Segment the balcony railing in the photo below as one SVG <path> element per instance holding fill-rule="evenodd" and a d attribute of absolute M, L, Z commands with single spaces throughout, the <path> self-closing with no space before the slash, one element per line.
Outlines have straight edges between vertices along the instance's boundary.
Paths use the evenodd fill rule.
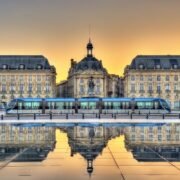
<path fill-rule="evenodd" d="M 155 91 L 159 94 L 163 92 L 160 90 Z"/>
<path fill-rule="evenodd" d="M 165 90 L 166 93 L 170 93 L 172 91 L 168 89 Z"/>
<path fill-rule="evenodd" d="M 153 93 L 153 90 L 148 90 L 148 93 L 151 94 Z"/>
<path fill-rule="evenodd" d="M 139 93 L 145 93 L 145 91 L 143 90 L 139 90 Z"/>

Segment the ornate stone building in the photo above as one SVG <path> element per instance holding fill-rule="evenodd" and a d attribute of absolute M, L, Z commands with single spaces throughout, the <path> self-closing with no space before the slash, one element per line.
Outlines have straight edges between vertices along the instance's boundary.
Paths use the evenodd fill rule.
<path fill-rule="evenodd" d="M 121 79 L 120 80 L 119 76 L 113 75 L 108 74 L 107 70 L 103 67 L 102 62 L 101 60 L 96 59 L 93 55 L 93 45 L 89 39 L 89 43 L 87 45 L 87 56 L 84 58 L 79 62 L 77 62 L 72 59 L 71 62 L 71 67 L 70 67 L 67 80 L 62 82 L 57 85 L 58 90 L 58 96 L 61 97 L 73 97 L 77 98 L 84 97 L 105 97 L 109 96 L 111 97 L 115 97 L 119 96 L 119 88 L 118 83 Z"/>
<path fill-rule="evenodd" d="M 166 99 L 171 105 L 172 109 L 180 109 L 180 56 L 160 55 L 162 56 L 139 56 L 135 57 L 130 65 L 125 68 L 124 75 L 124 95 L 127 97 L 160 97 Z"/>
<path fill-rule="evenodd" d="M 55 97 L 56 95 L 56 70 L 54 66 L 51 66 L 46 58 L 42 56 L 0 56 L 0 102 L 8 102 L 12 99 L 20 97 Z"/>

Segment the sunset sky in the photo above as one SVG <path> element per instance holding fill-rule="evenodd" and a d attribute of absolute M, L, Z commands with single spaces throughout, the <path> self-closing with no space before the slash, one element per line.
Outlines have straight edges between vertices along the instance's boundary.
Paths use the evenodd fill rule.
<path fill-rule="evenodd" d="M 86 45 L 89 38 L 89 24 L 91 27 L 91 38 L 94 45 L 94 55 L 103 62 L 104 67 L 108 69 L 109 73 L 122 75 L 124 67 L 131 62 L 134 57 L 139 54 L 180 54 L 180 0 L 0 0 L 0 55 L 7 55 L 37 55 L 41 54 L 48 58 L 51 64 L 55 66 L 58 74 L 57 78 L 57 82 L 66 78 L 70 63 L 71 58 L 80 61 L 86 54 Z"/>

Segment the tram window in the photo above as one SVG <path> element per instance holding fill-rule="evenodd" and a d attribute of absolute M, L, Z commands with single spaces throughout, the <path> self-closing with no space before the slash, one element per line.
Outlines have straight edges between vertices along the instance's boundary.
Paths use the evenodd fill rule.
<path fill-rule="evenodd" d="M 51 107 L 50 105 L 51 109 L 56 109 L 55 102 L 51 102 Z"/>
<path fill-rule="evenodd" d="M 96 109 L 96 102 L 89 102 L 89 109 Z"/>
<path fill-rule="evenodd" d="M 113 109 L 120 109 L 120 104 L 122 103 L 118 102 L 113 102 Z"/>
<path fill-rule="evenodd" d="M 73 104 L 73 102 L 69 102 L 69 109 L 74 109 L 75 108 Z"/>
<path fill-rule="evenodd" d="M 69 102 L 64 102 L 65 105 L 65 109 L 69 109 Z"/>
<path fill-rule="evenodd" d="M 166 101 L 162 100 L 161 99 L 162 106 L 165 108 L 169 108 L 169 107 Z"/>
<path fill-rule="evenodd" d="M 130 109 L 130 103 L 128 102 L 122 102 L 122 109 Z"/>
<path fill-rule="evenodd" d="M 140 109 L 153 109 L 153 102 L 137 102 L 137 108 Z"/>
<path fill-rule="evenodd" d="M 156 101 L 154 103 L 154 109 L 159 109 L 159 103 L 160 102 Z"/>
<path fill-rule="evenodd" d="M 64 103 L 65 102 L 56 102 L 56 109 L 63 109 Z"/>
<path fill-rule="evenodd" d="M 40 102 L 32 102 L 32 109 L 40 109 Z"/>
<path fill-rule="evenodd" d="M 146 102 L 145 105 L 146 103 L 146 108 L 149 109 L 153 109 L 153 102 Z"/>
<path fill-rule="evenodd" d="M 23 102 L 18 102 L 18 110 L 22 110 L 23 108 Z"/>
<path fill-rule="evenodd" d="M 80 109 L 88 109 L 88 102 L 81 102 L 80 105 Z"/>
<path fill-rule="evenodd" d="M 51 109 L 51 102 L 47 102 L 46 105 L 46 109 Z"/>
<path fill-rule="evenodd" d="M 111 109 L 111 102 L 106 102 L 104 103 L 105 109 Z"/>
<path fill-rule="evenodd" d="M 32 108 L 31 103 L 32 102 L 24 102 L 24 109 L 29 110 Z"/>
<path fill-rule="evenodd" d="M 140 109 L 145 109 L 145 102 L 137 102 L 137 108 Z"/>

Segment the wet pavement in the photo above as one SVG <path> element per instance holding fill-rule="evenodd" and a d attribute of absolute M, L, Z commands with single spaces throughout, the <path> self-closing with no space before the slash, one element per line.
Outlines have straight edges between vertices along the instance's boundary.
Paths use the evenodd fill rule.
<path fill-rule="evenodd" d="M 91 179 L 102 180 L 110 179 L 114 180 L 119 179 L 164 179 L 180 179 L 180 124 L 176 123 L 166 124 L 167 123 L 141 124 L 96 124 L 81 123 L 77 124 L 63 124 L 59 125 L 45 124 L 0 124 L 0 180 L 16 179 L 39 180 L 70 179 L 68 180 Z"/>

